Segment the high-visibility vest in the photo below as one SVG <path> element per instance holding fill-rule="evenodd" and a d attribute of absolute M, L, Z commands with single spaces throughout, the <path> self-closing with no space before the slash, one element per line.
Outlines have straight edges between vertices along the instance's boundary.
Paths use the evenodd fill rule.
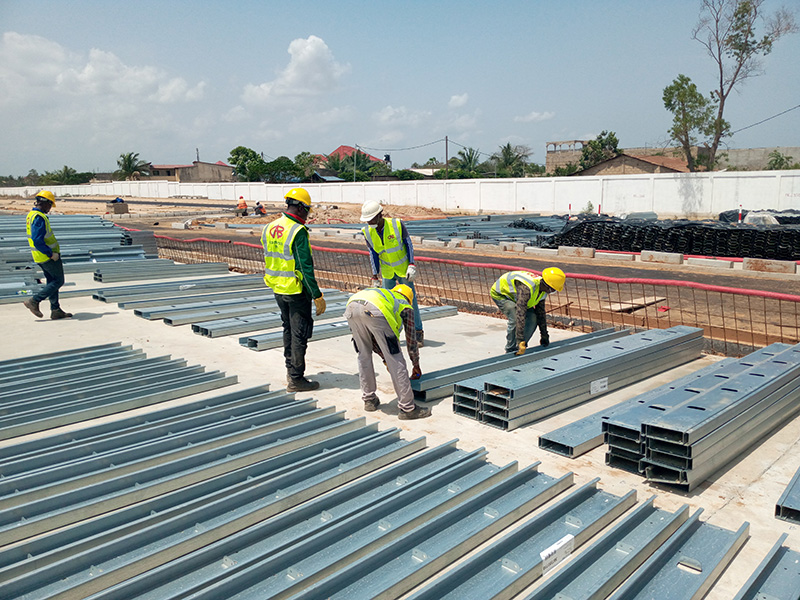
<path fill-rule="evenodd" d="M 377 288 L 369 288 L 356 293 L 350 297 L 347 304 L 355 300 L 361 300 L 369 302 L 379 309 L 394 332 L 398 337 L 403 324 L 401 314 L 403 310 L 412 308 L 406 299 L 400 294 L 387 289 Z"/>
<path fill-rule="evenodd" d="M 497 298 L 505 298 L 516 302 L 516 285 L 521 284 L 526 285 L 531 291 L 530 299 L 527 304 L 527 308 L 533 308 L 548 295 L 540 290 L 541 277 L 535 276 L 526 271 L 511 271 L 500 277 L 493 285 L 490 292 L 491 296 Z"/>
<path fill-rule="evenodd" d="M 296 269 L 295 259 L 292 250 L 292 245 L 296 236 L 305 226 L 291 219 L 285 215 L 283 215 L 263 228 L 261 242 L 264 250 L 265 268 L 264 282 L 276 293 L 287 295 L 298 294 L 303 291 L 302 280 L 302 272 Z"/>
<path fill-rule="evenodd" d="M 38 210 L 31 210 L 26 217 L 26 226 L 27 236 L 33 259 L 37 263 L 43 263 L 49 261 L 50 257 L 36 249 L 32 237 L 32 226 L 34 219 L 39 217 L 45 220 L 46 230 L 44 240 L 45 244 L 55 253 L 60 253 L 60 246 L 51 228 L 48 215 Z"/>
<path fill-rule="evenodd" d="M 400 219 L 384 218 L 383 236 L 378 235 L 377 227 L 365 227 L 361 230 L 369 247 L 378 254 L 381 268 L 381 276 L 385 279 L 392 279 L 396 277 L 405 277 L 410 263 L 402 238 L 402 227 Z"/>

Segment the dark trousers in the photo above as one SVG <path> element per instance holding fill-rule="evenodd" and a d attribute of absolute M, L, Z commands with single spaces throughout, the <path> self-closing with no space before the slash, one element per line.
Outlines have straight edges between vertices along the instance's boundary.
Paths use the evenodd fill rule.
<path fill-rule="evenodd" d="M 43 270 L 47 283 L 38 293 L 33 296 L 33 301 L 40 302 L 48 298 L 50 299 L 51 310 L 55 311 L 60 308 L 59 301 L 59 289 L 65 284 L 65 279 L 62 260 L 57 261 L 49 260 L 43 263 L 37 263 Z"/>
<path fill-rule="evenodd" d="M 289 378 L 295 380 L 303 378 L 305 371 L 305 356 L 308 340 L 311 336 L 313 331 L 312 302 L 311 298 L 303 293 L 291 295 L 284 295 L 275 293 L 275 299 L 280 309 L 283 328 L 283 340 L 285 363 Z"/>

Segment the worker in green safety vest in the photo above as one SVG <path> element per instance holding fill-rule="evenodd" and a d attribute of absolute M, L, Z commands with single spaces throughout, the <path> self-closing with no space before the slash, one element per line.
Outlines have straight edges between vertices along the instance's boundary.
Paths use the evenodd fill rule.
<path fill-rule="evenodd" d="M 308 231 L 305 223 L 311 210 L 311 197 L 304 188 L 293 188 L 285 196 L 287 207 L 281 216 L 263 228 L 261 240 L 265 259 L 265 282 L 273 291 L 281 314 L 285 363 L 287 370 L 287 392 L 311 391 L 319 388 L 319 382 L 305 378 L 305 357 L 308 340 L 313 332 L 312 300 L 316 309 L 316 315 L 320 316 L 325 312 L 326 303 L 316 281 Z"/>
<path fill-rule="evenodd" d="M 369 288 L 356 293 L 348 300 L 345 315 L 353 337 L 353 341 L 358 357 L 359 377 L 365 411 L 376 411 L 381 404 L 376 392 L 377 386 L 372 357 L 373 351 L 381 357 L 389 372 L 398 401 L 399 419 L 406 420 L 425 418 L 431 415 L 430 409 L 416 406 L 407 368 L 400 346 L 399 337 L 401 329 L 405 331 L 406 347 L 413 366 L 411 378 L 416 379 L 420 377 L 419 354 L 415 333 L 412 308 L 413 292 L 407 284 L 399 284 L 390 290 L 378 288 Z"/>
<path fill-rule="evenodd" d="M 362 205 L 361 221 L 368 224 L 361 230 L 370 251 L 370 262 L 372 270 L 372 286 L 389 289 L 398 284 L 408 285 L 414 294 L 413 308 L 415 323 L 415 335 L 420 346 L 424 346 L 424 335 L 414 282 L 417 276 L 417 269 L 414 263 L 414 249 L 407 229 L 400 219 L 383 217 L 383 206 L 378 201 L 370 200 Z"/>
<path fill-rule="evenodd" d="M 32 210 L 28 214 L 26 220 L 26 232 L 33 259 L 44 273 L 46 280 L 46 285 L 32 297 L 23 302 L 24 306 L 30 310 L 36 317 L 42 318 L 43 314 L 39 307 L 40 303 L 45 299 L 49 299 L 51 309 L 50 318 L 54 320 L 73 317 L 73 315 L 62 310 L 59 301 L 59 289 L 65 284 L 65 279 L 60 246 L 52 230 L 48 214 L 56 205 L 55 196 L 51 191 L 44 190 L 39 192 L 35 198 Z"/>
<path fill-rule="evenodd" d="M 531 338 L 538 326 L 540 333 L 540 345 L 544 347 L 549 346 L 549 336 L 547 329 L 545 307 L 545 299 L 549 293 L 562 291 L 565 283 L 565 273 L 555 266 L 544 269 L 540 277 L 528 271 L 513 271 L 505 273 L 491 287 L 490 296 L 500 310 L 508 319 L 507 335 L 505 349 L 506 353 L 514 352 L 519 355 L 524 354 Z"/>

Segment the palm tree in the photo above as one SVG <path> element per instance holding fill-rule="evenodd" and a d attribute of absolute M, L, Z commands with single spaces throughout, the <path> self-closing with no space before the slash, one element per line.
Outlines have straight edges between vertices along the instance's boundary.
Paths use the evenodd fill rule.
<path fill-rule="evenodd" d="M 492 159 L 495 163 L 498 175 L 508 177 L 520 177 L 524 175 L 524 167 L 532 153 L 529 147 L 520 145 L 512 146 L 510 142 L 500 147 L 498 152 L 493 155 Z"/>
<path fill-rule="evenodd" d="M 41 183 L 53 185 L 67 185 L 76 183 L 77 170 L 65 165 L 62 169 L 52 172 L 46 172 L 40 179 Z"/>
<path fill-rule="evenodd" d="M 478 166 L 480 163 L 480 151 L 470 147 L 465 149 L 460 150 L 457 154 L 451 161 L 454 168 L 469 172 L 477 171 Z"/>
<path fill-rule="evenodd" d="M 332 154 L 330 155 L 326 155 L 325 160 L 325 168 L 332 170 L 338 173 L 340 173 L 345 170 L 345 166 L 343 161 L 340 155 L 336 154 Z"/>
<path fill-rule="evenodd" d="M 121 154 L 117 161 L 118 169 L 115 174 L 119 179 L 130 180 L 136 179 L 141 175 L 150 175 L 150 163 L 139 159 L 139 153 L 129 153 Z"/>

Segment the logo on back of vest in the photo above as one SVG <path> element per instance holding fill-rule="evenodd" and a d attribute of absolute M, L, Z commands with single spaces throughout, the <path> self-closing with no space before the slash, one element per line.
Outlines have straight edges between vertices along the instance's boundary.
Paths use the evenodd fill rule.
<path fill-rule="evenodd" d="M 284 227 L 280 225 L 276 226 L 270 230 L 270 236 L 273 238 L 283 237 L 282 236 L 284 232 Z"/>

